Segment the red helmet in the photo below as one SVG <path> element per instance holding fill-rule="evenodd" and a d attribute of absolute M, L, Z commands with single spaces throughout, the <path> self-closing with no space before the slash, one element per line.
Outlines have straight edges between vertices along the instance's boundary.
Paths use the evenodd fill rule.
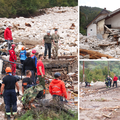
<path fill-rule="evenodd" d="M 15 48 L 16 45 L 14 44 L 12 44 L 12 48 Z"/>
<path fill-rule="evenodd" d="M 36 52 L 36 50 L 33 49 L 32 52 L 34 55 Z"/>

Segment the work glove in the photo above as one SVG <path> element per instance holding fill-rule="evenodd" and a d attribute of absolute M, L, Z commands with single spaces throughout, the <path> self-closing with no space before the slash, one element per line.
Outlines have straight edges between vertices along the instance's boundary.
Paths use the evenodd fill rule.
<path fill-rule="evenodd" d="M 16 94 L 18 97 L 20 95 L 18 91 Z"/>
<path fill-rule="evenodd" d="M 3 94 L 1 92 L 0 95 L 1 99 L 3 96 Z"/>

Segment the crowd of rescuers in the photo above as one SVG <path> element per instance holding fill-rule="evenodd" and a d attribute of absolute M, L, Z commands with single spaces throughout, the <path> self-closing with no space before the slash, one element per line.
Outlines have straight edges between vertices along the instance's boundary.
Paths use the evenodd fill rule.
<path fill-rule="evenodd" d="M 112 77 L 109 76 L 109 74 L 105 80 L 105 83 L 107 88 L 111 88 L 112 80 L 113 82 L 113 86 L 114 88 L 115 83 L 117 88 L 117 83 L 118 77 L 114 74 L 113 80 Z M 120 76 L 119 79 L 120 81 Z"/>
<path fill-rule="evenodd" d="M 20 57 L 21 64 L 23 64 L 22 72 L 27 76 L 22 80 L 22 94 L 24 94 L 24 91 L 29 88 L 38 84 L 42 85 L 43 89 L 42 94 L 42 98 L 45 98 L 45 76 L 45 70 L 44 65 L 42 61 L 44 59 L 43 55 L 41 53 L 40 55 L 35 51 L 37 50 L 32 50 L 32 52 L 31 56 L 29 52 L 26 52 L 26 49 L 24 45 L 21 49 L 19 57 Z M 5 108 L 7 119 L 10 120 L 11 115 L 17 116 L 17 95 L 21 95 L 19 93 L 19 86 L 17 78 L 15 77 L 16 73 L 16 65 L 15 63 L 17 59 L 15 52 L 15 48 L 16 46 L 17 45 L 13 44 L 7 48 L 10 56 L 8 60 L 14 63 L 11 63 L 11 69 L 10 67 L 6 67 L 5 72 L 6 72 L 6 76 L 3 78 L 1 87 L 1 91 L 0 96 L 4 98 Z M 64 82 L 59 78 L 61 78 L 61 74 L 58 72 L 57 71 L 54 75 L 54 79 L 51 82 L 49 86 L 49 91 L 53 98 L 57 98 L 61 101 L 63 101 L 63 98 L 67 99 L 67 94 Z M 46 56 L 46 50 L 48 47 L 49 51 L 49 58 L 51 58 L 51 46 L 49 40 L 49 39 L 53 40 L 52 36 L 48 36 L 50 35 L 50 31 L 48 31 L 46 36 L 44 36 L 44 40 L 43 41 L 45 44 L 45 54 L 44 56 Z M 7 35 L 9 32 L 9 39 L 6 38 L 6 42 L 8 40 L 12 40 L 11 33 L 11 25 L 9 25 L 5 33 L 5 35 Z M 36 96 L 37 98 L 41 98 L 41 90 Z M 16 93 L 15 87 L 16 85 L 17 91 Z M 53 36 L 57 39 L 56 35 Z M 58 42 L 55 42 L 55 44 L 58 44 Z M 58 32 L 54 33 L 56 34 Z M 56 31 L 58 30 L 54 30 Z M 11 111 L 12 109 L 12 113 Z"/>

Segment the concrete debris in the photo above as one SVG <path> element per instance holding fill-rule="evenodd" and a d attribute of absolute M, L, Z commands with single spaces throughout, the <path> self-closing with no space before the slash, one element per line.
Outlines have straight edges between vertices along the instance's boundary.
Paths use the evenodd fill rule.
<path fill-rule="evenodd" d="M 91 37 L 83 36 L 80 32 L 80 36 L 79 40 L 80 39 L 79 43 L 80 47 L 80 49 L 91 50 L 98 52 L 101 54 L 107 55 L 105 56 L 102 56 L 98 58 L 94 57 L 91 58 L 91 54 L 85 54 L 81 53 L 80 55 L 80 59 L 110 59 L 112 56 L 114 58 L 120 58 L 120 46 L 118 46 L 118 42 L 114 39 L 116 37 L 109 37 L 106 39 L 101 40 L 94 36 L 89 36 Z M 110 58 L 109 57 L 105 57 L 108 55 L 111 56 Z"/>

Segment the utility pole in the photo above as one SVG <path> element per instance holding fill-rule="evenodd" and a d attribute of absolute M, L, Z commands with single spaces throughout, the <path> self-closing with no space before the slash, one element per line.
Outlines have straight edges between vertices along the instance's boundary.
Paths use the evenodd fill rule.
<path fill-rule="evenodd" d="M 109 74 L 109 60 L 108 62 L 108 76 Z"/>
<path fill-rule="evenodd" d="M 84 67 L 84 60 L 83 62 L 83 82 L 85 82 L 85 78 Z"/>

